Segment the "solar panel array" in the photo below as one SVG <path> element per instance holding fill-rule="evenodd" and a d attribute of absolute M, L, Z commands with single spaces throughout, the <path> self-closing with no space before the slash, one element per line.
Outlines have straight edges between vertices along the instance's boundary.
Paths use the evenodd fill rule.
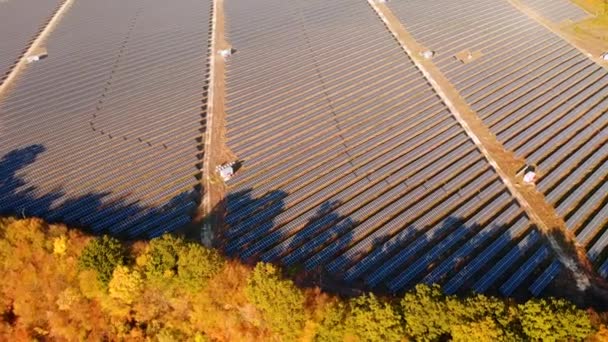
<path fill-rule="evenodd" d="M 552 21 L 558 23 L 568 20 L 575 22 L 585 18 L 589 15 L 584 10 L 576 5 L 570 0 L 523 0 L 522 2 L 536 11 L 543 16 Z"/>
<path fill-rule="evenodd" d="M 130 238 L 155 236 L 188 223 L 200 199 L 199 173 L 207 75 L 211 6 L 210 1 L 190 0 L 167 1 L 153 0 L 79 0 L 74 3 L 51 34 L 46 45 L 49 52 L 48 58 L 28 66 L 0 104 L 0 168 L 3 181 L 0 185 L 0 212 L 41 216 L 52 221 L 59 220 L 78 226 L 90 227 L 94 232 L 107 232 Z"/>
<path fill-rule="evenodd" d="M 237 50 L 227 64 L 227 138 L 229 147 L 245 164 L 228 186 L 226 251 L 242 258 L 279 262 L 325 272 L 346 283 L 399 292 L 419 282 L 442 284 L 447 293 L 463 291 L 540 294 L 560 271 L 561 265 L 502 182 L 366 1 L 338 0 L 334 1 L 226 0 L 227 38 Z M 129 238 L 156 236 L 188 223 L 201 198 L 199 185 L 205 112 L 212 0 L 183 0 L 77 0 L 44 43 L 50 57 L 26 67 L 0 102 L 0 213 L 31 215 Z M 449 1 L 393 0 L 389 5 L 418 41 L 438 53 L 433 59 L 504 145 L 539 168 L 539 187 L 573 231 L 602 276 L 608 277 L 608 169 L 607 162 L 608 78 L 606 71 L 505 2 L 486 0 Z M 0 1 L 0 74 L 6 75 L 63 2 Z M 580 20 L 587 14 L 565 0 L 523 0 L 552 21 Z M 468 50 L 481 57 L 465 65 L 453 55 Z"/>
<path fill-rule="evenodd" d="M 508 192 L 497 175 L 366 2 L 349 0 L 293 2 L 277 0 L 234 0 L 225 2 L 228 39 L 237 52 L 229 60 L 227 67 L 227 145 L 245 164 L 230 184 L 227 206 L 226 251 L 242 258 L 280 262 L 288 266 L 300 264 L 309 269 L 320 269 L 346 282 L 398 292 L 420 281 L 445 284 L 450 292 L 472 289 L 489 292 L 508 280 L 506 292 L 515 292 L 526 277 L 513 278 L 519 268 L 532 258 L 535 250 L 545 247 L 537 231 Z M 525 272 L 541 269 L 526 266 Z"/>
<path fill-rule="evenodd" d="M 573 47 L 505 2 L 486 0 L 451 1 L 447 0 L 436 1 L 431 4 L 423 0 L 393 0 L 390 5 L 408 30 L 422 44 L 437 52 L 436 63 L 506 147 L 527 160 L 528 164 L 537 165 L 539 175 L 538 188 L 566 221 L 568 228 L 577 235 L 578 242 L 588 249 L 588 255 L 603 277 L 608 276 L 608 262 L 605 248 L 608 243 L 608 190 L 606 182 L 608 175 L 608 126 L 608 75 L 606 70 L 591 61 Z M 538 295 L 559 272 L 560 264 L 553 262 L 547 265 L 543 272 L 530 287 L 531 292 Z M 473 53 L 481 50 L 481 57 L 465 65 L 454 58 L 455 54 L 467 50 Z M 547 264 L 551 257 L 536 246 L 534 257 L 527 260 L 529 265 Z M 543 2 L 553 5 L 553 1 Z"/>
<path fill-rule="evenodd" d="M 65 0 L 49 0 L 45 1 L 31 0 L 10 0 L 8 1 L 0 1 L 0 32 L 3 36 L 0 40 L 0 85 L 21 56 L 24 54 L 37 35 L 45 26 Z"/>

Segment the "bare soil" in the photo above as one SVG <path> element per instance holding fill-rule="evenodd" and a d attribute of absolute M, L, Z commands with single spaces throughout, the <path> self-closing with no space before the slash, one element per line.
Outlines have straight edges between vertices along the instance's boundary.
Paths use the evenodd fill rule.
<path fill-rule="evenodd" d="M 223 0 L 214 0 L 213 9 L 213 26 L 210 56 L 210 79 L 208 93 L 208 101 L 206 125 L 206 130 L 204 136 L 204 153 L 202 170 L 203 200 L 198 216 L 202 222 L 201 240 L 204 244 L 211 245 L 217 232 L 212 230 L 222 229 L 223 225 L 224 206 L 223 202 L 226 192 L 226 186 L 215 170 L 217 166 L 236 158 L 226 147 L 225 128 L 225 60 L 218 54 L 220 50 L 229 48 L 229 44 L 225 41 L 224 26 L 224 13 Z"/>

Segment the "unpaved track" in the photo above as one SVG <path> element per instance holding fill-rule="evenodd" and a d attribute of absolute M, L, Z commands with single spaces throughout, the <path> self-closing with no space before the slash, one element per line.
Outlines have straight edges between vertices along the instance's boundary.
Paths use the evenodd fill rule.
<path fill-rule="evenodd" d="M 212 31 L 210 56 L 207 115 L 206 122 L 206 130 L 204 136 L 204 152 L 202 173 L 203 193 L 203 200 L 199 215 L 203 217 L 203 224 L 201 234 L 201 240 L 204 245 L 212 245 L 214 234 L 213 229 L 221 228 L 222 216 L 222 202 L 225 197 L 226 189 L 225 185 L 217 175 L 215 171 L 216 166 L 228 161 L 226 156 L 228 153 L 225 147 L 225 112 L 224 108 L 225 98 L 225 61 L 217 52 L 229 47 L 224 38 L 224 11 L 223 0 L 213 0 L 213 7 Z"/>
<path fill-rule="evenodd" d="M 65 0 L 59 9 L 53 14 L 52 18 L 31 44 L 27 50 L 17 62 L 14 67 L 9 73 L 7 77 L 0 85 L 0 100 L 1 100 L 21 71 L 25 69 L 27 63 L 26 59 L 34 50 L 45 46 L 43 45 L 50 34 L 55 28 L 63 16 L 71 6 L 75 0 Z"/>
<path fill-rule="evenodd" d="M 544 234 L 553 250 L 561 262 L 572 274 L 577 281 L 578 288 L 582 291 L 588 289 L 590 282 L 588 273 L 582 265 L 586 262 L 580 259 L 572 245 L 572 238 L 568 236 L 565 223 L 555 210 L 535 188 L 521 184 L 517 173 L 526 163 L 506 149 L 461 96 L 457 90 L 431 61 L 421 58 L 419 53 L 425 50 L 408 32 L 392 12 L 385 4 L 377 3 L 373 0 L 367 0 L 403 48 L 449 108 L 452 113 L 502 179 L 504 183 L 526 212 L 530 218 Z"/>

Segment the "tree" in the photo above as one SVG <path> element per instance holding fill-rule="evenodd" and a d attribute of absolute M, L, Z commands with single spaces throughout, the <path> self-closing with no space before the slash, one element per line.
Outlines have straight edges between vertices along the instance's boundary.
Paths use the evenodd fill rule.
<path fill-rule="evenodd" d="M 194 292 L 199 291 L 211 277 L 221 270 L 224 264 L 222 258 L 217 251 L 206 248 L 198 244 L 193 243 L 189 243 L 178 251 L 178 279 L 185 289 Z"/>
<path fill-rule="evenodd" d="M 401 302 L 401 306 L 403 311 L 406 323 L 405 328 L 407 334 L 417 340 L 425 341 L 438 340 L 441 336 L 449 334 L 453 322 L 444 296 L 439 287 L 435 285 L 431 286 L 421 284 L 416 286 L 413 290 L 405 294 Z"/>
<path fill-rule="evenodd" d="M 577 309 L 574 305 L 561 299 L 533 299 L 523 304 L 519 305 L 521 325 L 525 334 L 532 340 L 549 341 L 582 340 L 589 336 L 593 331 L 589 317 L 585 311 Z"/>
<path fill-rule="evenodd" d="M 508 306 L 505 301 L 480 294 L 463 299 L 455 297 L 447 297 L 447 303 L 452 321 L 451 323 L 452 327 L 451 332 L 454 339 L 455 328 L 460 332 L 472 333 L 476 332 L 480 332 L 485 329 L 488 335 L 478 335 L 481 340 L 483 336 L 490 337 L 494 336 L 494 340 L 500 341 L 507 340 L 522 340 L 519 324 L 517 317 L 518 313 L 516 308 Z"/>
<path fill-rule="evenodd" d="M 263 263 L 258 263 L 254 269 L 247 283 L 245 291 L 247 297 L 263 315 L 266 320 L 273 331 L 283 336 L 288 340 L 294 340 L 300 333 L 303 327 L 305 320 L 305 314 L 303 305 L 305 299 L 303 293 L 294 285 L 292 281 L 282 279 L 277 268 L 271 264 Z"/>
<path fill-rule="evenodd" d="M 403 324 L 401 315 L 395 310 L 391 304 L 386 301 L 380 301 L 372 294 L 368 294 L 352 299 L 349 303 L 349 312 L 345 321 L 346 331 L 346 335 L 356 337 L 362 341 L 399 341 L 403 339 L 404 335 Z"/>
<path fill-rule="evenodd" d="M 116 239 L 105 235 L 101 237 L 92 239 L 85 247 L 79 259 L 79 265 L 84 269 L 91 269 L 96 271 L 98 275 L 98 278 L 103 284 L 107 284 L 110 280 L 116 266 L 126 264 L 126 253 L 121 243 Z"/>
<path fill-rule="evenodd" d="M 63 255 L 66 253 L 67 249 L 67 237 L 64 235 L 62 235 L 53 239 L 53 253 L 59 255 Z"/>
<path fill-rule="evenodd" d="M 117 266 L 114 270 L 112 279 L 109 283 L 109 293 L 111 297 L 118 299 L 127 304 L 131 304 L 138 296 L 141 292 L 144 285 L 143 280 L 139 272 L 135 270 L 131 271 L 127 266 Z"/>
<path fill-rule="evenodd" d="M 317 329 L 315 337 L 315 341 L 322 342 L 343 341 L 346 334 L 346 327 L 344 323 L 347 312 L 346 305 L 340 302 L 328 306 L 323 313 L 323 317 Z"/>
<path fill-rule="evenodd" d="M 148 278 L 171 278 L 177 273 L 178 263 L 178 259 L 180 251 L 184 246 L 184 241 L 180 238 L 166 234 L 161 237 L 157 238 L 151 240 L 146 255 L 145 268 L 145 272 Z"/>
<path fill-rule="evenodd" d="M 592 316 L 563 300 L 534 300 L 518 306 L 511 301 L 479 295 L 464 298 L 444 295 L 438 286 L 419 285 L 395 303 L 393 298 L 378 298 L 371 294 L 349 299 L 344 299 L 326 294 L 319 289 L 300 289 L 275 266 L 262 263 L 253 268 L 235 261 L 227 261 L 216 251 L 169 236 L 149 241 L 135 242 L 126 249 L 117 240 L 107 237 L 91 238 L 78 231 L 32 219 L 0 219 L 0 274 L 10 281 L 0 282 L 0 340 L 14 341 L 29 340 L 80 340 L 103 341 L 107 340 L 170 341 L 177 340 L 212 341 L 384 341 L 419 340 L 448 341 L 565 341 L 582 340 L 592 333 L 591 323 L 606 324 L 606 315 Z M 607 335 L 605 327 L 588 341 L 605 341 Z M 97 279 L 111 271 L 106 285 Z M 131 266 L 130 259 L 138 261 Z"/>
<path fill-rule="evenodd" d="M 485 319 L 475 322 L 464 324 L 457 324 L 452 326 L 451 331 L 452 341 L 457 342 L 466 342 L 470 341 L 483 342 L 505 341 L 505 335 L 501 328 L 490 318 L 485 318 Z"/>

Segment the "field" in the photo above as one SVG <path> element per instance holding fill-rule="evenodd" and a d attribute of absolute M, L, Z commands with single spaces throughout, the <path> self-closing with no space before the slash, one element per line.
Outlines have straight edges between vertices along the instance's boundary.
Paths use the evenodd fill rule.
<path fill-rule="evenodd" d="M 563 282 L 590 278 L 593 286 L 603 287 L 608 273 L 608 114 L 608 73 L 549 27 L 506 0 L 392 0 L 380 9 L 364 0 L 319 1 L 245 0 L 204 1 L 180 0 L 167 4 L 157 0 L 98 1 L 76 0 L 44 43 L 50 57 L 26 67 L 0 97 L 0 174 L 0 212 L 37 216 L 127 238 L 151 237 L 183 228 L 210 211 L 199 203 L 214 204 L 215 244 L 229 255 L 253 262 L 261 260 L 278 263 L 324 287 L 400 293 L 418 283 L 440 283 L 447 293 L 481 292 L 523 297 L 563 293 Z M 555 25 L 589 19 L 590 14 L 566 0 L 520 0 Z M 388 12 L 417 45 L 435 53 L 430 61 L 406 48 L 381 15 Z M 451 89 L 490 138 L 480 139 L 447 100 L 443 89 Z M 20 39 L 25 50 L 35 33 L 35 21 L 42 23 L 54 14 L 51 6 L 39 19 L 3 24 L 13 30 L 33 30 Z M 236 176 L 224 186 L 214 172 L 217 163 L 239 160 Z M 536 187 L 522 185 L 520 172 L 526 164 L 537 167 Z M 503 171 L 491 156 L 505 155 L 515 167 Z M 566 291 L 584 291 L 589 284 L 571 282 Z M 235 53 L 224 61 L 217 52 L 229 45 Z M 14 47 L 4 60 L 19 60 L 19 49 Z M 208 90 L 214 91 L 213 107 L 208 107 Z M 530 205 L 521 198 L 535 198 L 540 205 Z"/>

